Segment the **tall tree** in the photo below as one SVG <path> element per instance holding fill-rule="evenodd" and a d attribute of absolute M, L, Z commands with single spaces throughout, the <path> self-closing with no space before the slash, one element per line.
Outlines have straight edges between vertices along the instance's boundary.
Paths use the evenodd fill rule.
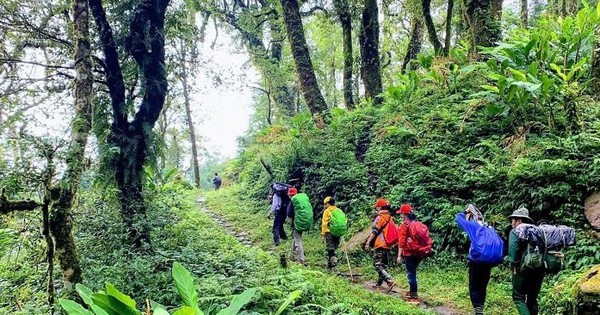
<path fill-rule="evenodd" d="M 95 21 L 104 55 L 104 69 L 112 106 L 112 116 L 111 133 L 108 140 L 110 144 L 119 149 L 114 159 L 115 178 L 119 191 L 122 217 L 128 229 L 131 243 L 135 248 L 141 248 L 144 243 L 150 244 L 150 236 L 146 216 L 146 209 L 142 192 L 143 167 L 147 154 L 148 139 L 163 107 L 167 91 L 167 74 L 165 64 L 165 13 L 170 0 L 141 0 L 132 11 L 133 15 L 129 28 L 130 33 L 123 44 L 126 51 L 133 57 L 142 76 L 142 100 L 131 122 L 128 116 L 129 109 L 126 100 L 123 73 L 116 43 L 101 0 L 89 0 L 90 8 Z"/>
<path fill-rule="evenodd" d="M 348 0 L 334 0 L 333 2 L 342 28 L 343 50 L 343 92 L 346 108 L 350 109 L 354 108 L 353 92 L 352 87 L 353 89 L 353 66 L 352 33 L 352 21 L 348 4 Z"/>
<path fill-rule="evenodd" d="M 600 28 L 596 28 L 595 32 L 594 41 L 594 49 L 592 59 L 591 71 L 592 77 L 592 85 L 597 99 L 600 99 Z"/>
<path fill-rule="evenodd" d="M 431 0 L 422 0 L 421 2 L 422 6 L 422 10 L 424 21 L 428 31 L 429 39 L 437 56 L 443 53 L 443 48 L 441 43 L 438 37 L 437 33 L 431 14 Z"/>
<path fill-rule="evenodd" d="M 451 46 L 452 30 L 452 23 L 454 4 L 454 0 L 448 0 L 445 25 L 445 31 L 446 35 L 445 36 L 444 51 L 444 55 L 447 56 L 449 55 Z"/>
<path fill-rule="evenodd" d="M 422 44 L 421 40 L 423 33 L 423 23 L 421 19 L 415 16 L 413 16 L 412 20 L 411 33 L 408 46 L 402 66 L 401 70 L 403 73 L 406 72 L 407 68 L 412 60 L 416 59 L 421 49 Z M 411 71 L 413 68 L 411 65 Z"/>
<path fill-rule="evenodd" d="M 478 46 L 489 47 L 494 46 L 501 38 L 501 24 L 502 6 L 503 0 L 463 0 L 463 15 L 471 45 L 471 53 L 475 55 Z"/>
<path fill-rule="evenodd" d="M 75 48 L 74 61 L 76 74 L 74 79 L 75 115 L 72 123 L 71 140 L 66 162 L 68 168 L 54 193 L 56 201 L 52 205 L 52 210 L 50 218 L 50 227 L 55 245 L 57 258 L 61 267 L 63 280 L 68 283 L 73 284 L 81 282 L 82 278 L 80 265 L 73 233 L 72 211 L 81 176 L 84 170 L 85 160 L 84 154 L 92 123 L 93 80 L 91 50 L 89 26 L 90 22 L 88 0 L 73 0 L 73 37 L 75 41 Z"/>
<path fill-rule="evenodd" d="M 520 18 L 521 26 L 525 28 L 529 27 L 528 26 L 528 0 L 520 0 Z"/>
<path fill-rule="evenodd" d="M 307 45 L 297 0 L 281 0 L 281 4 L 283 9 L 283 16 L 290 45 L 303 97 L 312 115 L 319 126 L 324 126 L 324 119 L 328 114 L 327 105 L 323 97 L 318 84 L 312 63 L 309 50 Z"/>
<path fill-rule="evenodd" d="M 362 13 L 362 20 L 361 29 L 359 37 L 359 41 L 361 54 L 361 75 L 365 89 L 365 97 L 372 100 L 376 104 L 381 104 L 383 100 L 380 96 L 383 90 L 381 74 L 379 47 L 379 33 L 378 10 L 377 0 L 365 0 L 364 7 Z"/>

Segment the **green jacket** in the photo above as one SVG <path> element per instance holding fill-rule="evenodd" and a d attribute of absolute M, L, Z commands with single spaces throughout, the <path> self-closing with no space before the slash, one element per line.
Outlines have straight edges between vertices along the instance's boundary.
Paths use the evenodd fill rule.
<path fill-rule="evenodd" d="M 508 259 L 511 264 L 511 266 L 515 267 L 519 267 L 524 251 L 524 247 L 520 241 L 514 229 L 509 233 L 508 250 Z"/>

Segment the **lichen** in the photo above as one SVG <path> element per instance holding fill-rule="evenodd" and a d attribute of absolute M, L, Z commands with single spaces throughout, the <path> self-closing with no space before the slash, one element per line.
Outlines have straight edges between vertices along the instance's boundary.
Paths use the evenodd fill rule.
<path fill-rule="evenodd" d="M 586 297 L 593 296 L 600 297 L 600 265 L 594 267 L 582 278 L 578 281 L 577 285 L 580 297 L 588 296 Z"/>

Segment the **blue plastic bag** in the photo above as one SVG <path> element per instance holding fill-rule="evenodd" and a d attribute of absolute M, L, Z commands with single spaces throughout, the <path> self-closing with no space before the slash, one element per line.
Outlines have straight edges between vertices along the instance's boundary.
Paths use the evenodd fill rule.
<path fill-rule="evenodd" d="M 504 240 L 499 236 L 494 228 L 482 225 L 478 228 L 474 236 L 471 240 L 471 246 L 469 252 L 469 259 L 476 263 L 499 264 L 503 261 Z"/>

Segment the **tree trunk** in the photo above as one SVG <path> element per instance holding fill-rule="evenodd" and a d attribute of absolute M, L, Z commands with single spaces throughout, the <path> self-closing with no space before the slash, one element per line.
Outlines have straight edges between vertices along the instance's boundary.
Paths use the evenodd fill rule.
<path fill-rule="evenodd" d="M 464 0 L 464 16 L 469 37 L 471 44 L 471 54 L 476 55 L 479 46 L 488 47 L 495 46 L 497 42 L 501 39 L 501 24 L 502 4 L 503 0 Z"/>
<path fill-rule="evenodd" d="M 421 39 L 423 31 L 423 22 L 418 18 L 413 17 L 411 35 L 409 43 L 407 50 L 401 70 L 402 73 L 405 73 L 411 61 L 415 59 L 420 51 L 421 47 Z M 414 70 L 414 66 L 411 65 L 409 70 Z"/>
<path fill-rule="evenodd" d="M 352 80 L 353 72 L 353 61 L 352 38 L 352 23 L 347 0 L 334 0 L 333 2 L 341 24 L 342 30 L 344 66 L 343 67 L 343 92 L 346 108 L 350 110 L 354 108 L 353 91 L 353 84 Z"/>
<path fill-rule="evenodd" d="M 444 56 L 449 56 L 451 46 L 452 28 L 453 9 L 454 7 L 454 0 L 448 0 L 447 8 L 446 23 L 445 28 L 446 26 L 446 33 L 444 51 Z"/>
<path fill-rule="evenodd" d="M 196 138 L 195 130 L 192 117 L 188 81 L 187 82 L 188 75 L 186 63 L 187 59 L 186 47 L 184 47 L 185 43 L 181 40 L 180 52 L 180 59 L 182 70 L 181 82 L 183 91 L 185 111 L 186 113 L 186 118 L 188 126 L 192 152 L 192 164 L 194 175 L 194 181 L 197 188 L 201 187 L 200 186 L 200 173 L 198 161 L 197 145 Z"/>
<path fill-rule="evenodd" d="M 528 26 L 528 0 L 520 0 L 520 19 L 521 25 L 523 28 L 527 28 Z"/>
<path fill-rule="evenodd" d="M 365 5 L 362 14 L 362 25 L 359 39 L 361 54 L 361 75 L 365 89 L 365 98 L 373 100 L 376 105 L 381 104 L 383 100 L 380 96 L 383 90 L 382 83 L 379 50 L 379 32 L 378 11 L 377 0 L 365 0 Z"/>
<path fill-rule="evenodd" d="M 75 116 L 72 123 L 72 136 L 67 161 L 67 169 L 59 187 L 59 195 L 52 205 L 52 212 L 50 218 L 50 226 L 55 245 L 57 258 L 61 268 L 63 281 L 69 286 L 81 282 L 82 278 L 81 271 L 75 240 L 72 232 L 73 228 L 72 211 L 79 184 L 80 179 L 84 169 L 85 159 L 85 149 L 91 128 L 93 92 L 93 80 L 89 26 L 89 9 L 87 0 L 74 0 L 73 5 L 73 18 L 74 24 L 73 35 L 75 39 L 75 78 L 74 82 L 75 90 Z"/>
<path fill-rule="evenodd" d="M 430 42 L 434 48 L 435 54 L 439 55 L 443 53 L 443 48 L 441 43 L 439 40 L 431 14 L 431 0 L 422 0 L 422 10 L 425 24 L 427 28 Z"/>
<path fill-rule="evenodd" d="M 165 64 L 165 33 L 164 29 L 165 15 L 169 0 L 143 0 L 132 10 L 134 15 L 131 20 L 129 36 L 124 41 L 124 47 L 133 57 L 142 76 L 143 84 L 142 88 L 143 94 L 142 100 L 132 122 L 128 122 L 123 75 L 116 44 L 102 4 L 101 0 L 89 0 L 91 10 L 95 19 L 105 59 L 104 68 L 113 110 L 113 121 L 108 142 L 120 149 L 114 161 L 115 178 L 119 191 L 119 199 L 121 203 L 121 214 L 129 232 L 130 241 L 133 247 L 139 249 L 145 244 L 150 245 L 150 233 L 146 218 L 146 211 L 142 191 L 143 166 L 146 157 L 147 139 L 163 108 L 167 92 L 167 76 Z"/>
<path fill-rule="evenodd" d="M 327 116 L 327 105 L 321 93 L 313 67 L 302 24 L 297 0 L 281 0 L 281 4 L 283 8 L 283 15 L 294 61 L 303 97 L 313 117 L 319 126 L 323 126 L 325 116 Z"/>

